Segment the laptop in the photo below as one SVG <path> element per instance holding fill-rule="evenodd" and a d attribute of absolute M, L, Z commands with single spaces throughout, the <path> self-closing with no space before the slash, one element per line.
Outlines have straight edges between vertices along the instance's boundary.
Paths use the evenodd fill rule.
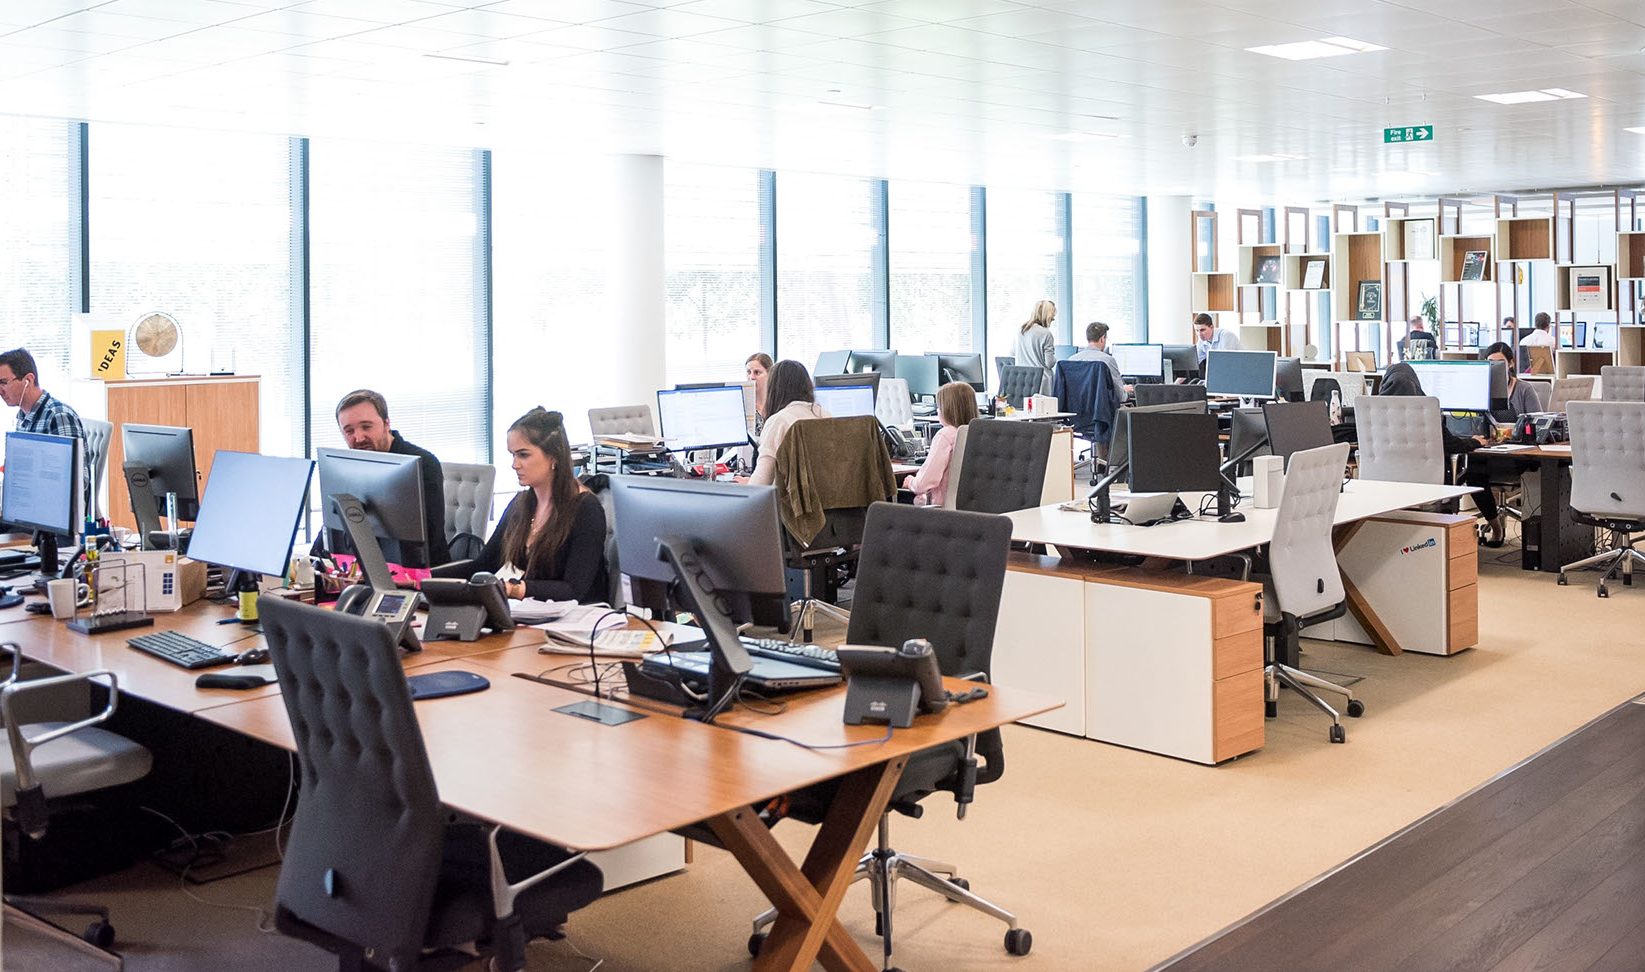
<path fill-rule="evenodd" d="M 768 692 L 791 692 L 831 686 L 843 681 L 838 673 L 830 672 L 784 660 L 754 656 L 752 669 L 744 681 L 745 686 L 756 691 Z M 687 681 L 698 683 L 698 687 L 707 685 L 711 659 L 707 652 L 690 652 L 674 651 L 648 656 L 642 663 L 641 668 L 657 675 L 666 675 L 671 672 L 677 673 Z"/>

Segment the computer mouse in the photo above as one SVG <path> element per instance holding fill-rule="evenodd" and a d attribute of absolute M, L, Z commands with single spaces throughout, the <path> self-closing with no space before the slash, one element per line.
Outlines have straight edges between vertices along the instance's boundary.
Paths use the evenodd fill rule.
<path fill-rule="evenodd" d="M 1246 519 L 1244 514 L 1236 511 L 1228 513 L 1218 517 L 1219 522 L 1228 523 L 1234 523 L 1245 522 Z"/>
<path fill-rule="evenodd" d="M 0 609 L 15 607 L 23 602 L 23 596 L 14 592 L 9 589 L 0 589 L 4 593 L 0 593 Z"/>
<path fill-rule="evenodd" d="M 268 663 L 270 656 L 269 649 L 264 646 L 247 650 L 235 656 L 235 663 L 242 665 L 250 665 Z"/>

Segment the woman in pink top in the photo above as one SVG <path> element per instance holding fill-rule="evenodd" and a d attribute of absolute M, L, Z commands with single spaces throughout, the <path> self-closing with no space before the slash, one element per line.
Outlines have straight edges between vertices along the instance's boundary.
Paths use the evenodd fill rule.
<path fill-rule="evenodd" d="M 920 505 L 943 506 L 948 488 L 948 472 L 959 429 L 978 417 L 975 390 L 967 382 L 950 382 L 940 388 L 936 397 L 941 428 L 934 437 L 927 458 L 917 473 L 905 478 L 904 486 L 915 494 L 915 502 Z"/>

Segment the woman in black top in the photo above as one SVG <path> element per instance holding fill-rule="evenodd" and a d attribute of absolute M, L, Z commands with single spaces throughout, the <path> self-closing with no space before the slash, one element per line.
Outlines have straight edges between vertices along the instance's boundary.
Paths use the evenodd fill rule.
<path fill-rule="evenodd" d="M 573 600 L 584 603 L 604 602 L 608 596 L 608 567 L 605 556 L 606 519 L 598 498 L 581 486 L 573 474 L 568 440 L 560 413 L 536 407 L 516 421 L 507 431 L 507 446 L 522 490 L 509 504 L 473 566 L 475 571 L 489 571 L 504 579 L 506 596 L 514 599 Z"/>

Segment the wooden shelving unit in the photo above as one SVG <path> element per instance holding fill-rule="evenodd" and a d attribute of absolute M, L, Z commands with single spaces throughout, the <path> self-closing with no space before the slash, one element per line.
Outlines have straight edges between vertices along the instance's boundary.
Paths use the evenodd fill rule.
<path fill-rule="evenodd" d="M 1227 272 L 1194 272 L 1191 276 L 1191 312 L 1196 313 L 1233 313 L 1239 311 L 1235 274 Z"/>
<path fill-rule="evenodd" d="M 1241 244 L 1238 248 L 1236 274 L 1238 287 L 1267 287 L 1280 288 L 1283 279 L 1270 282 L 1260 282 L 1255 278 L 1262 259 L 1266 257 L 1280 258 L 1284 256 L 1283 247 L 1280 243 L 1268 243 L 1264 244 Z"/>
<path fill-rule="evenodd" d="M 1425 261 L 1437 259 L 1438 240 L 1437 221 L 1434 217 L 1391 217 L 1384 218 L 1382 231 L 1384 260 L 1389 263 L 1401 263 Z M 1430 227 L 1429 236 L 1433 250 L 1428 256 L 1412 256 L 1406 252 L 1405 239 L 1407 225 L 1425 223 Z"/>
<path fill-rule="evenodd" d="M 1645 280 L 1645 231 L 1625 231 L 1617 233 L 1617 276 L 1620 281 L 1638 281 Z"/>
<path fill-rule="evenodd" d="M 1474 282 L 1463 281 L 1461 275 L 1465 254 L 1470 251 L 1484 251 L 1486 255 L 1481 282 L 1495 282 L 1495 237 L 1488 235 L 1442 235 L 1439 240 L 1440 283 Z"/>
<path fill-rule="evenodd" d="M 1614 314 L 1616 290 L 1616 269 L 1613 265 L 1590 264 L 1557 264 L 1555 268 L 1556 290 L 1556 312 L 1581 315 L 1596 314 Z M 1604 306 L 1577 308 L 1573 306 L 1574 298 L 1572 271 L 1595 271 L 1601 276 L 1600 286 L 1603 294 Z"/>
<path fill-rule="evenodd" d="M 1496 219 L 1496 260 L 1500 262 L 1545 260 L 1552 261 L 1556 259 L 1555 240 L 1555 217 L 1520 217 L 1516 216 Z"/>
<path fill-rule="evenodd" d="M 1282 282 L 1286 290 L 1310 293 L 1319 293 L 1328 292 L 1332 286 L 1331 259 L 1330 254 L 1320 253 L 1291 253 L 1284 255 L 1282 263 Z M 1307 288 L 1303 286 L 1304 268 L 1307 262 L 1313 260 L 1324 261 L 1325 270 L 1320 287 Z"/>
<path fill-rule="evenodd" d="M 1334 320 L 1341 322 L 1358 322 L 1357 307 L 1359 283 L 1366 281 L 1375 282 L 1381 290 L 1379 303 L 1382 309 L 1377 321 L 1386 320 L 1386 282 L 1384 277 L 1383 236 L 1381 232 L 1342 232 L 1334 235 L 1331 253 L 1332 266 L 1328 275 L 1333 283 L 1332 313 Z"/>

